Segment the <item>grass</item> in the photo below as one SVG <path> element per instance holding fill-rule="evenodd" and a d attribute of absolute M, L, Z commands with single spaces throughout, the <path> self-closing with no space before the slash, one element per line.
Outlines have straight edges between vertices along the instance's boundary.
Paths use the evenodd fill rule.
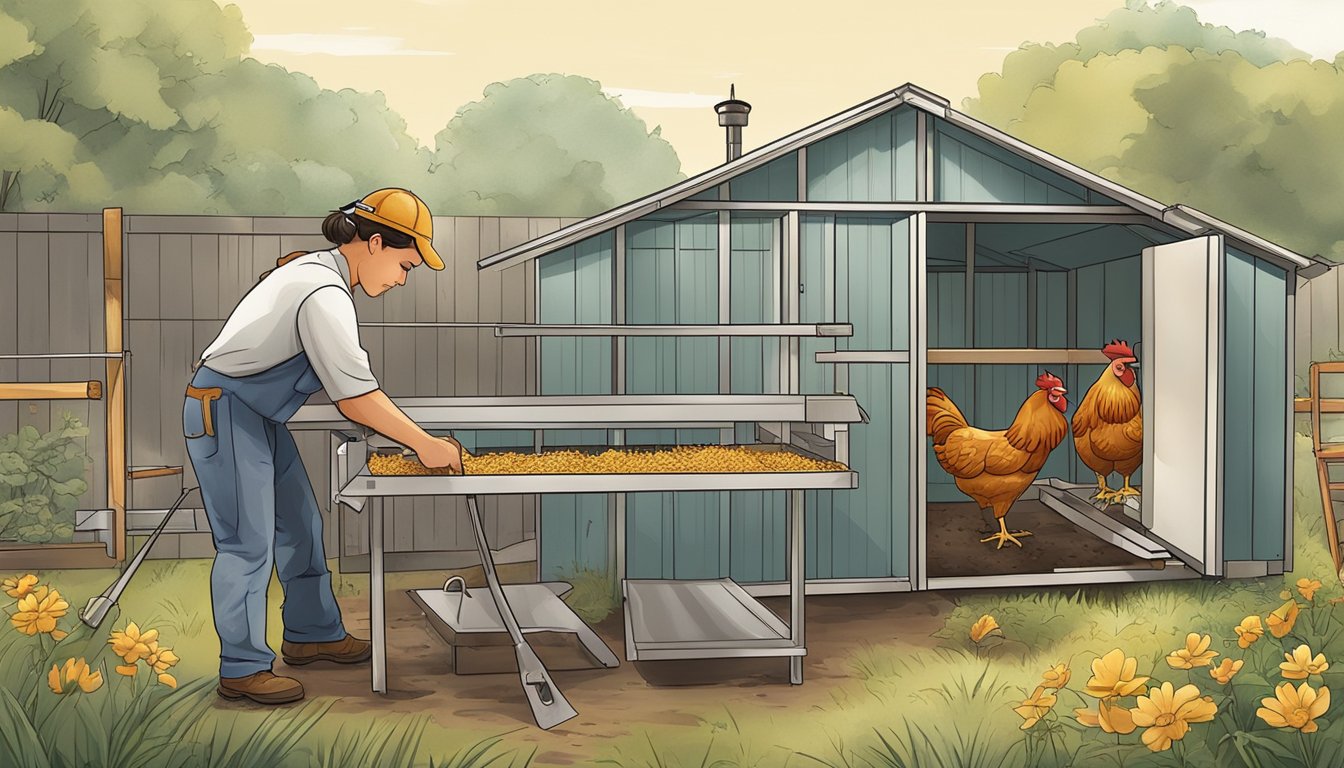
<path fill-rule="evenodd" d="M 1306 682 L 1338 690 L 1344 681 L 1344 608 L 1327 602 L 1344 595 L 1327 553 L 1309 441 L 1297 439 L 1294 572 L 1252 580 L 1209 580 L 1043 590 L 959 592 L 940 632 L 915 644 L 876 638 L 847 660 L 847 679 L 832 686 L 813 681 L 814 699 L 790 709 L 751 704 L 694 713 L 694 725 L 662 725 L 583 743 L 562 735 L 567 752 L 584 754 L 585 762 L 645 768 L 753 768 L 778 765 L 848 768 L 923 766 L 1116 766 L 1344 766 L 1344 703 L 1332 703 L 1317 732 L 1303 736 L 1272 729 L 1255 715 L 1261 699 L 1272 694 L 1284 653 L 1303 643 L 1326 655 L 1332 666 Z M 75 633 L 38 660 L 29 639 L 7 630 L 0 632 L 0 765 L 47 767 L 81 764 L 77 757 L 97 756 L 91 764 L 151 766 L 248 765 L 344 766 L 363 765 L 468 768 L 540 764 L 529 728 L 522 734 L 483 734 L 468 723 L 436 723 L 427 714 L 370 716 L 338 713 L 323 699 L 285 710 L 220 709 L 211 690 L 219 652 L 207 609 L 209 561 L 149 561 L 99 638 Z M 1116 737 L 1076 723 L 1073 709 L 1095 708 L 1097 702 L 1081 693 L 1094 660 L 1113 648 L 1122 648 L 1151 683 L 1194 684 L 1218 705 L 1214 722 L 1194 724 L 1175 750 L 1153 754 L 1134 734 Z M 91 694 L 57 697 L 45 688 L 49 657 L 100 652 L 108 630 L 134 617 L 150 618 L 181 657 L 177 690 L 107 674 L 105 687 Z M 1232 628 L 1247 615 L 1266 616 L 1303 577 L 1320 579 L 1324 586 L 1305 607 L 1292 633 L 1281 640 L 1267 634 L 1247 651 L 1239 648 Z M 1229 690 L 1211 679 L 1206 668 L 1175 670 L 1165 660 L 1190 632 L 1211 635 L 1217 656 L 1246 663 Z M 599 621 L 619 605 L 613 581 L 604 573 L 576 570 L 566 576 L 575 588 L 566 599 L 588 621 Z M 1045 717 L 1029 731 L 1013 708 L 1034 691 L 1046 667 L 1068 663 L 1074 676 Z M 111 580 L 107 571 L 44 574 L 67 595 L 74 610 Z M 980 646 L 971 642 L 967 630 L 982 614 L 994 615 L 1002 632 Z M 364 577 L 333 574 L 342 592 L 361 594 Z M 389 574 L 389 589 L 414 582 L 416 575 Z M 279 588 L 272 589 L 272 610 L 279 611 Z M 659 696 L 659 691 L 630 691 L 627 696 Z M 279 622 L 272 622 L 273 643 L 278 645 Z"/>
<path fill-rule="evenodd" d="M 568 582 L 573 589 L 563 597 L 567 605 L 581 618 L 589 624 L 599 623 L 621 606 L 621 597 L 612 574 L 608 571 L 601 571 L 580 566 L 576 566 L 558 576 L 558 580 Z"/>

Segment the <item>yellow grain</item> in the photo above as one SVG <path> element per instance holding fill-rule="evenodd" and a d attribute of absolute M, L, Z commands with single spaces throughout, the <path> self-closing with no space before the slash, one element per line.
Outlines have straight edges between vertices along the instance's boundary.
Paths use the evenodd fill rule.
<path fill-rule="evenodd" d="M 809 472 L 846 471 L 847 467 L 839 462 L 819 460 L 786 451 L 766 451 L 737 446 L 680 446 L 675 448 L 659 450 L 608 450 L 595 454 L 573 451 L 553 451 L 534 454 L 508 452 L 464 456 L 466 473 L 470 475 L 545 474 L 697 473 Z M 373 454 L 368 461 L 370 473 L 376 475 L 451 475 L 447 469 L 428 469 L 411 456 Z"/>

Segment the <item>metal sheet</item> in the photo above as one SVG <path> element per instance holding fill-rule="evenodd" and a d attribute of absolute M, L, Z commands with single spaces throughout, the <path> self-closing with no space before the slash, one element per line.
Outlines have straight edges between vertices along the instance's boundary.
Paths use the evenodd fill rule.
<path fill-rule="evenodd" d="M 683 427 L 689 424 L 729 424 L 740 422 L 856 423 L 862 420 L 856 401 L 849 395 L 626 395 L 604 396 L 552 396 L 530 397 L 396 398 L 396 403 L 413 421 L 428 429 L 453 428 L 532 428 L 541 424 L 549 428 L 573 427 L 621 428 L 626 425 L 665 425 Z M 288 423 L 292 429 L 355 429 L 355 425 L 342 416 L 333 404 L 319 404 L 303 406 Z"/>
<path fill-rule="evenodd" d="M 631 641 L 637 646 L 640 657 L 645 658 L 645 651 L 655 649 L 692 651 L 711 647 L 727 649 L 737 645 L 739 651 L 759 644 L 760 650 L 777 649 L 792 645 L 788 626 L 730 579 L 708 581 L 631 580 L 626 582 L 627 606 L 630 615 Z"/>
<path fill-rule="evenodd" d="M 423 476 L 372 476 L 365 467 L 338 495 L 339 500 L 397 496 L 478 495 L 563 493 L 673 492 L 690 488 L 709 491 L 777 490 L 788 489 L 852 489 L 858 487 L 858 474 L 851 471 L 828 472 L 754 473 L 659 473 L 516 475 Z"/>

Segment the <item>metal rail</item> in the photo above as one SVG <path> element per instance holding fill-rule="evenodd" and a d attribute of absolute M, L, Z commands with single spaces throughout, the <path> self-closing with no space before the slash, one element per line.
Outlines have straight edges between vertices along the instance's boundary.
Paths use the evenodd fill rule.
<path fill-rule="evenodd" d="M 852 324 L 688 324 L 682 325 L 660 324 L 633 325 L 561 324 L 500 324 L 495 327 L 495 336 L 502 337 L 719 337 L 847 337 L 854 335 Z"/>
<path fill-rule="evenodd" d="M 466 397 L 460 398 L 396 398 L 397 405 L 415 422 L 428 429 L 614 429 L 662 426 L 686 428 L 691 425 L 719 426 L 750 422 L 781 422 L 831 424 L 859 423 L 865 420 L 856 400 L 851 395 L 597 395 L 585 396 Z M 354 431 L 357 427 L 332 404 L 302 406 L 288 424 L 292 429 Z"/>

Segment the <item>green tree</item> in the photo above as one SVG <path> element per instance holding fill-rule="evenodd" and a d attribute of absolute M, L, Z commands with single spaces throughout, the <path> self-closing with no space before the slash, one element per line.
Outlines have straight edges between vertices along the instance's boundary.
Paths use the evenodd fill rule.
<path fill-rule="evenodd" d="M 1316 60 L 1282 40 L 1201 23 L 1193 10 L 1170 2 L 1132 3 L 1080 32 L 1075 41 L 1059 45 L 1026 44 L 1006 57 L 1002 72 L 981 77 L 978 97 L 966 100 L 967 112 L 1024 140 L 1161 201 L 1187 203 L 1299 251 L 1344 260 L 1344 223 L 1334 207 L 1344 189 L 1344 57 L 1331 62 Z"/>
<path fill-rule="evenodd" d="M 252 39 L 236 6 L 221 7 L 210 0 L 126 0 L 112 4 L 98 0 L 0 0 L 0 126 L 7 138 L 0 153 L 0 210 L 88 210 L 115 203 L 134 213 L 315 214 L 388 182 L 421 187 L 427 179 L 429 153 L 406 134 L 404 120 L 388 109 L 381 94 L 322 90 L 307 76 L 243 57 Z"/>
<path fill-rule="evenodd" d="M 462 107 L 436 138 L 435 175 L 443 178 L 446 209 L 456 212 L 499 215 L 524 214 L 566 216 L 588 216 L 666 186 L 682 178 L 679 159 L 670 144 L 618 101 L 603 94 L 598 82 L 578 76 L 540 74 L 489 85 L 482 99 Z"/>

